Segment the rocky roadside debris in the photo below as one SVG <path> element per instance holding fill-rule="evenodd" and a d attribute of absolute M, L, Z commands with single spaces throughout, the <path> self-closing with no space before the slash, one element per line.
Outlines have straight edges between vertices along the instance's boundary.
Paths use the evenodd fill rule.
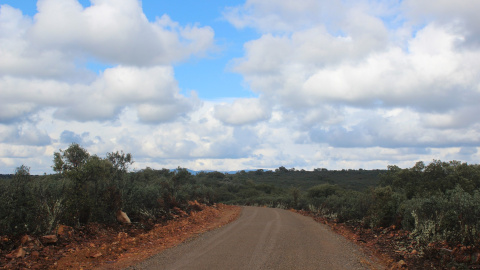
<path fill-rule="evenodd" d="M 127 223 L 108 226 L 97 224 L 90 224 L 81 228 L 74 228 L 60 224 L 53 234 L 39 237 L 25 235 L 18 239 L 5 236 L 0 236 L 0 269 L 93 269 L 97 268 L 106 269 L 120 269 L 147 258 L 166 248 L 174 246 L 183 241 L 198 234 L 224 225 L 234 220 L 240 212 L 240 207 L 221 205 L 206 206 L 195 201 L 190 203 L 190 212 L 188 213 L 180 209 L 175 209 L 174 219 L 162 224 L 156 224 L 152 226 L 146 226 L 142 224 Z"/>
<path fill-rule="evenodd" d="M 25 235 L 16 240 L 6 236 L 1 237 L 0 264 L 0 268 L 5 269 L 46 269 L 48 264 L 53 264 L 55 260 L 59 259 L 65 250 L 69 248 L 69 245 L 66 241 L 73 243 L 77 242 L 81 236 L 81 232 L 77 233 L 74 239 L 73 228 L 66 226 L 60 225 L 57 229 L 55 234 L 38 237 L 33 237 L 29 235 Z M 9 248 L 15 247 L 12 251 L 8 252 Z"/>
<path fill-rule="evenodd" d="M 312 217 L 318 222 L 328 225 L 331 229 L 363 247 L 377 257 L 381 259 L 388 269 L 480 269 L 480 248 L 473 246 L 465 246 L 461 245 L 451 246 L 444 242 L 429 243 L 426 247 L 422 245 L 412 236 L 411 232 L 399 229 L 394 226 L 383 228 L 370 229 L 337 222 L 336 221 L 317 216 L 309 212 L 303 211 L 294 211 L 301 214 Z"/>

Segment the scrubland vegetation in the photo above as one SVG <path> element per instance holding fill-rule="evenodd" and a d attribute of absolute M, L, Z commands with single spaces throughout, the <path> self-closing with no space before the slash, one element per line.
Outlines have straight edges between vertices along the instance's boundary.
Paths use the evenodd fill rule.
<path fill-rule="evenodd" d="M 60 224 L 76 227 L 92 222 L 107 224 L 116 223 L 115 212 L 120 209 L 126 212 L 133 222 L 161 223 L 172 218 L 178 210 L 188 211 L 188 201 L 196 200 L 201 203 L 210 204 L 222 202 L 227 204 L 256 205 L 307 210 L 326 217 L 365 228 L 394 227 L 410 231 L 411 237 L 425 246 L 432 242 L 478 246 L 480 237 L 480 166 L 453 161 L 445 162 L 435 160 L 427 165 L 420 161 L 411 168 L 402 169 L 396 166 L 388 166 L 387 170 L 353 170 L 331 171 L 319 168 L 312 171 L 279 168 L 274 171 L 242 171 L 232 174 L 217 172 L 201 172 L 194 174 L 180 167 L 175 170 L 146 168 L 139 171 L 129 172 L 129 167 L 133 162 L 131 155 L 121 152 L 107 153 L 105 158 L 91 155 L 79 145 L 73 143 L 68 149 L 55 153 L 53 165 L 56 175 L 30 176 L 28 166 L 18 167 L 14 175 L 4 175 L 0 181 L 0 230 L 4 235 L 49 234 Z"/>

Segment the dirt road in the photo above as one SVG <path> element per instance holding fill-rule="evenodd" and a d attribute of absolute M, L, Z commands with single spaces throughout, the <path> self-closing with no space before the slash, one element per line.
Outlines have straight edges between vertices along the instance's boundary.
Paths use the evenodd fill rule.
<path fill-rule="evenodd" d="M 241 216 L 235 221 L 224 227 L 205 234 L 193 240 L 163 252 L 129 269 L 206 269 L 210 270 L 219 269 L 334 269 L 382 269 L 382 267 L 372 262 L 359 248 L 342 237 L 330 231 L 325 225 L 317 223 L 311 219 L 289 211 L 278 209 L 254 207 L 244 207 Z"/>

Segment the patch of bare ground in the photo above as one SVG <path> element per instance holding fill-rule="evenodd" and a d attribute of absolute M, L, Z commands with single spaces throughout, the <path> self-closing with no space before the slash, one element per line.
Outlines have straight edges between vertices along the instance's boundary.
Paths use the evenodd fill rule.
<path fill-rule="evenodd" d="M 452 270 L 459 269 L 480 269 L 480 248 L 473 246 L 463 246 L 461 245 L 451 246 L 444 242 L 439 242 L 431 243 L 427 246 L 423 246 L 414 239 L 409 231 L 401 230 L 393 226 L 386 228 L 379 228 L 371 229 L 343 223 L 336 222 L 335 220 L 325 218 L 306 211 L 291 210 L 303 215 L 312 217 L 316 221 L 327 225 L 334 231 L 362 247 L 367 254 L 371 254 L 380 259 L 387 269 L 448 269 Z"/>
<path fill-rule="evenodd" d="M 219 204 L 212 206 L 207 206 L 196 203 L 196 211 L 192 211 L 188 214 L 178 208 L 176 218 L 163 224 L 156 224 L 149 227 L 144 224 L 129 224 L 113 226 L 107 226 L 96 224 L 92 224 L 80 229 L 75 229 L 65 226 L 60 226 L 55 235 L 39 238 L 25 236 L 20 239 L 13 240 L 5 236 L 0 239 L 3 248 L 0 252 L 0 269 L 122 269 L 145 259 L 163 250 L 174 246 L 204 232 L 223 226 L 236 219 L 241 211 L 241 207 Z M 7 251 L 6 247 L 10 247 Z"/>

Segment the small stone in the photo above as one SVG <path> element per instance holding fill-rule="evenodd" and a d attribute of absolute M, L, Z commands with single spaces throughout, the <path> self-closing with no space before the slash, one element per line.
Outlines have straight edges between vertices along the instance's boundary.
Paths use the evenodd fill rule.
<path fill-rule="evenodd" d="M 41 238 L 43 243 L 48 244 L 53 244 L 57 242 L 58 240 L 57 236 L 55 235 L 46 235 Z"/>
<path fill-rule="evenodd" d="M 40 240 L 38 239 L 32 239 L 34 240 L 30 241 L 23 245 L 24 248 L 28 250 L 26 251 L 36 250 L 40 250 L 42 247 L 43 246 Z"/>
<path fill-rule="evenodd" d="M 418 254 L 418 251 L 416 250 L 412 250 L 411 254 L 414 255 Z"/>
<path fill-rule="evenodd" d="M 397 262 L 398 267 L 402 268 L 406 268 L 407 266 L 406 262 L 403 260 L 399 260 L 401 261 Z"/>
<path fill-rule="evenodd" d="M 126 213 L 120 210 L 119 209 L 116 213 L 116 217 L 119 222 L 123 224 L 130 224 L 131 222 L 129 218 Z"/>
<path fill-rule="evenodd" d="M 102 253 L 99 252 L 97 253 L 92 254 L 88 257 L 93 258 L 97 258 L 103 255 L 102 254 Z"/>
<path fill-rule="evenodd" d="M 37 257 L 41 254 L 37 251 L 34 251 L 30 254 L 34 257 Z"/>
<path fill-rule="evenodd" d="M 9 258 L 20 258 L 25 256 L 26 255 L 26 251 L 21 247 L 17 249 L 12 252 L 5 257 Z"/>
<path fill-rule="evenodd" d="M 26 242 L 27 243 L 33 241 L 34 239 L 28 235 L 24 235 L 21 239 L 20 241 L 23 246 Z"/>
<path fill-rule="evenodd" d="M 73 233 L 73 228 L 69 226 L 63 225 L 59 225 L 57 229 L 57 235 L 64 238 L 71 237 L 72 237 Z"/>

